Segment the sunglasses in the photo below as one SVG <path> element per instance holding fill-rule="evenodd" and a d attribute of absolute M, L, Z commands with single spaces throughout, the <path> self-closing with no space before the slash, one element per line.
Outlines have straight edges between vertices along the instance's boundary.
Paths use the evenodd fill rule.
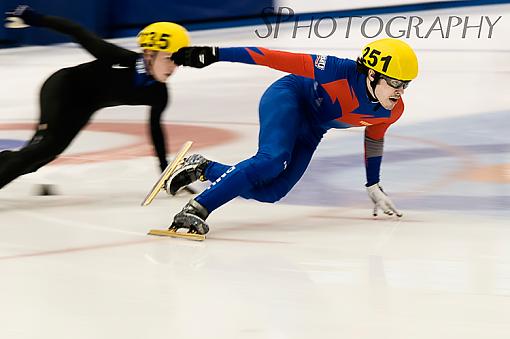
<path fill-rule="evenodd" d="M 395 79 L 381 74 L 380 77 L 385 80 L 388 85 L 393 88 L 396 89 L 402 88 L 405 89 L 409 86 L 410 80 L 408 81 L 404 81 Z"/>

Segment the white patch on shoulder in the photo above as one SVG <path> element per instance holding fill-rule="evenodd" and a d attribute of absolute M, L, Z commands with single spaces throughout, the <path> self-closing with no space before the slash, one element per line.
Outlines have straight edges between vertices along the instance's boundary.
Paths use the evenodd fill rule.
<path fill-rule="evenodd" d="M 145 74 L 146 72 L 145 64 L 143 58 L 139 58 L 136 63 L 136 69 L 137 73 L 141 74 Z"/>
<path fill-rule="evenodd" d="M 327 56 L 319 55 L 317 55 L 315 62 L 315 67 L 319 69 L 320 70 L 324 70 L 326 66 Z"/>

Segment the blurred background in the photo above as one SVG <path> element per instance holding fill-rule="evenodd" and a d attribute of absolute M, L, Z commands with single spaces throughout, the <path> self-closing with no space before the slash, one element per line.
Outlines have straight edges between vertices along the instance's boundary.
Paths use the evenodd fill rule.
<path fill-rule="evenodd" d="M 66 17 L 79 23 L 105 38 L 116 38 L 136 35 L 141 28 L 155 21 L 171 21 L 179 23 L 191 30 L 260 24 L 262 13 L 270 21 L 274 22 L 278 20 L 285 21 L 289 11 L 281 8 L 288 7 L 303 20 L 310 18 L 318 13 L 328 13 L 336 17 L 360 15 L 367 15 L 458 7 L 503 3 L 509 2 L 502 0 L 469 0 L 465 1 L 445 0 L 391 0 L 379 1 L 369 0 L 360 2 L 342 1 L 268 0 L 206 0 L 184 1 L 153 0 L 149 1 L 129 0 L 90 0 L 84 1 L 48 0 L 1 0 L 0 5 L 0 13 L 14 8 L 20 4 L 26 4 L 43 13 Z M 0 47 L 34 44 L 40 45 L 67 41 L 65 37 L 57 35 L 44 29 L 34 28 L 30 30 L 7 30 L 2 26 L 0 30 Z"/>
<path fill-rule="evenodd" d="M 238 19 L 252 18 L 260 15 L 263 8 L 273 6 L 273 1 L 269 0 L 252 1 L 248 0 L 217 0 L 177 1 L 155 0 L 148 1 L 130 0 L 88 0 L 84 1 L 48 0 L 1 0 L 0 9 L 2 13 L 15 7 L 19 4 L 27 4 L 41 12 L 50 15 L 63 16 L 78 22 L 105 38 L 112 38 L 136 35 L 141 28 L 155 21 L 170 21 L 188 25 L 208 23 L 216 23 Z M 8 31 L 3 26 L 0 30 L 0 40 L 3 45 L 36 44 L 43 44 L 67 41 L 66 38 L 43 29 L 26 30 L 22 32 Z"/>
<path fill-rule="evenodd" d="M 510 145 L 508 136 L 510 53 L 510 1 L 428 1 L 366 0 L 362 1 L 246 0 L 175 1 L 151 0 L 50 0 L 26 1 L 0 0 L 1 13 L 24 2 L 42 13 L 70 18 L 125 48 L 140 51 L 134 38 L 140 29 L 155 20 L 176 21 L 189 29 L 193 45 L 251 46 L 356 59 L 368 38 L 359 31 L 378 32 L 378 21 L 353 21 L 350 38 L 345 38 L 346 17 L 375 16 L 386 22 L 397 16 L 423 18 L 422 36 L 439 17 L 444 25 L 452 16 L 471 20 L 467 34 L 464 38 L 462 24 L 446 39 L 437 25 L 428 38 L 417 37 L 413 28 L 409 40 L 420 60 L 420 76 L 405 90 L 405 113 L 388 131 L 382 168 L 383 186 L 404 214 L 402 219 L 371 215 L 372 205 L 364 189 L 363 128 L 328 131 L 303 178 L 282 201 L 271 205 L 237 198 L 208 217 L 211 230 L 206 241 L 200 243 L 147 237 L 149 228 L 165 229 L 191 196 L 184 194 L 172 198 L 161 193 L 147 209 L 138 206 L 160 173 L 147 132 L 147 106 L 121 106 L 102 109 L 60 158 L 37 172 L 21 177 L 0 191 L 0 338 L 105 339 L 205 339 L 313 338 L 330 339 L 506 339 L 510 338 Z M 204 69 L 180 68 L 167 83 L 171 99 L 163 117 L 171 154 L 187 139 L 195 142 L 192 151 L 231 165 L 253 155 L 257 148 L 259 99 L 268 86 L 286 73 L 260 66 L 220 62 Z M 0 101 L 0 150 L 21 147 L 31 136 L 39 115 L 39 91 L 44 81 L 57 70 L 93 60 L 90 54 L 64 36 L 39 28 L 8 30 L 0 27 Z M 337 33 L 327 38 L 307 36 L 310 20 L 329 16 L 340 18 Z M 34 189 L 45 184 L 55 187 L 55 195 L 39 196 Z M 394 31 L 410 29 L 407 20 L 395 21 Z M 487 18 L 496 23 L 490 38 Z M 260 38 L 268 32 L 267 22 L 272 22 L 273 34 Z M 320 32 L 329 33 L 326 19 Z M 280 22 L 278 38 L 273 33 Z M 296 23 L 301 27 L 293 38 Z M 387 37 L 385 30 L 377 38 Z"/>

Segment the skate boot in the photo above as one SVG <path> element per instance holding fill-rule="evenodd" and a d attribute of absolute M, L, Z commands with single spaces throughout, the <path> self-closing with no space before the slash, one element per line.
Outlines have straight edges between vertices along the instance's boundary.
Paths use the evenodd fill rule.
<path fill-rule="evenodd" d="M 202 234 L 202 235 L 206 234 L 210 230 L 205 220 L 209 214 L 205 207 L 193 199 L 191 199 L 178 214 L 175 215 L 172 224 L 169 228 L 170 231 L 176 231 L 182 228 L 187 228 L 189 233 Z"/>
<path fill-rule="evenodd" d="M 206 168 L 210 161 L 206 159 L 202 156 L 198 154 L 194 154 L 186 158 L 185 158 L 183 163 L 179 169 L 175 171 L 171 178 L 165 183 L 165 188 L 166 192 L 170 195 L 174 195 L 180 190 L 184 188 L 188 185 L 198 180 L 205 181 L 204 173 Z"/>

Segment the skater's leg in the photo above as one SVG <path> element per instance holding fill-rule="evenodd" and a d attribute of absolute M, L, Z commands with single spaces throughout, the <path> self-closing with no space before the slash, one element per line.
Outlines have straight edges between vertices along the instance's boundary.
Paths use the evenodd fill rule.
<path fill-rule="evenodd" d="M 261 98 L 259 110 L 260 125 L 259 140 L 259 149 L 255 156 L 234 166 L 224 164 L 207 160 L 203 156 L 196 154 L 185 159 L 184 163 L 165 184 L 166 191 L 172 195 L 184 187 L 199 179 L 203 181 L 207 180 L 212 182 L 215 187 L 226 175 L 239 177 L 240 183 L 250 180 L 248 185 L 261 185 L 279 175 L 289 163 L 296 136 L 299 134 L 299 126 L 305 118 L 300 104 L 299 91 L 300 86 L 294 78 L 290 80 L 286 77 L 271 85 Z M 237 196 L 246 188 L 242 185 L 235 185 L 235 190 L 231 190 L 231 195 Z M 250 175 L 241 174 L 236 175 L 239 170 L 246 172 Z M 227 200 L 220 205 L 231 199 L 224 195 Z M 213 208 L 213 204 L 209 204 L 209 208 Z"/>
<path fill-rule="evenodd" d="M 45 130 L 40 130 L 35 133 L 34 137 L 30 140 L 28 144 L 18 151 L 1 152 L 6 156 L 0 156 L 0 189 L 18 177 L 30 173 L 34 172 L 57 158 L 69 145 L 85 124 L 82 119 L 81 121 L 75 121 L 73 125 L 67 124 L 65 132 L 56 131 L 52 128 Z"/>
<path fill-rule="evenodd" d="M 261 99 L 259 110 L 260 125 L 259 142 L 259 149 L 256 155 L 236 165 L 229 167 L 225 170 L 226 166 L 222 164 L 209 163 L 210 167 L 206 165 L 205 174 L 210 179 L 216 178 L 209 188 L 193 199 L 175 216 L 170 229 L 188 228 L 192 232 L 204 234 L 209 230 L 205 220 L 212 211 L 236 197 L 252 189 L 256 186 L 269 182 L 283 172 L 290 162 L 292 153 L 296 139 L 299 134 L 299 128 L 306 116 L 301 110 L 300 96 L 294 82 L 284 78 L 269 87 Z"/>
<path fill-rule="evenodd" d="M 37 135 L 41 139 L 38 139 L 37 143 L 30 143 L 19 151 L 10 152 L 1 157 L 0 158 L 0 188 L 2 188 L 13 180 L 22 175 L 36 171 L 41 167 L 55 159 L 63 150 L 65 148 L 65 144 L 55 135 L 45 133 L 42 135 Z"/>
<path fill-rule="evenodd" d="M 229 168 L 216 178 L 208 189 L 194 199 L 210 212 L 234 198 L 253 189 L 255 186 L 262 185 L 276 178 L 286 167 L 290 163 L 292 152 L 304 115 L 301 109 L 298 94 L 293 88 L 282 85 L 277 82 L 270 87 L 263 96 L 260 103 L 259 112 L 260 120 L 259 149 L 256 155 Z M 218 164 L 218 170 L 210 172 L 217 175 L 224 167 Z M 208 168 L 205 176 L 210 174 Z"/>
<path fill-rule="evenodd" d="M 177 170 L 165 185 L 166 192 L 171 195 L 175 195 L 180 190 L 186 187 L 190 184 L 198 180 L 214 182 L 232 166 L 223 164 L 218 162 L 210 161 L 202 168 L 192 163 L 186 158 L 182 167 Z M 203 157 L 195 153 L 192 157 Z"/>
<path fill-rule="evenodd" d="M 207 180 L 214 182 L 232 166 L 222 164 L 217 162 L 213 162 L 208 160 L 199 154 L 194 154 L 184 159 L 183 165 L 179 167 L 179 168 L 165 184 L 165 189 L 169 195 L 174 195 L 179 191 L 186 188 L 190 184 L 198 180 L 204 181 Z"/>
<path fill-rule="evenodd" d="M 205 178 L 209 181 L 214 182 L 231 167 L 233 166 L 229 165 L 228 165 L 217 162 L 211 162 L 207 167 L 204 174 Z"/>
<path fill-rule="evenodd" d="M 292 155 L 292 160 L 286 169 L 276 178 L 264 185 L 260 185 L 255 187 L 249 191 L 243 193 L 241 197 L 248 199 L 254 199 L 258 201 L 272 203 L 277 201 L 284 197 L 294 186 L 300 179 L 303 175 L 310 162 L 311 158 L 317 147 L 317 146 L 323 136 L 321 136 L 308 141 L 306 141 L 300 138 L 296 143 Z"/>
<path fill-rule="evenodd" d="M 64 151 L 81 129 L 87 122 L 92 112 L 88 111 L 77 112 L 74 100 L 71 96 L 67 95 L 65 88 L 68 87 L 63 78 L 57 74 L 48 79 L 41 89 L 40 104 L 41 111 L 39 124 L 36 132 L 32 138 L 22 149 L 15 151 L 3 152 L 0 158 L 0 189 L 21 175 L 33 172 L 52 161 L 60 154 Z"/>

